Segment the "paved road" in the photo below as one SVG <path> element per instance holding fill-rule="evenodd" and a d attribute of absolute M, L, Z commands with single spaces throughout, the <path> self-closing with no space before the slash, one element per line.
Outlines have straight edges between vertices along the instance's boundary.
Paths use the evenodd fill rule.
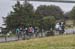
<path fill-rule="evenodd" d="M 19 39 L 15 36 L 16 37 L 6 37 L 8 38 L 2 37 L 0 38 L 0 42 L 4 42 L 15 41 Z M 75 33 L 75 29 L 66 29 L 64 33 L 67 34 L 71 34 Z M 45 36 L 45 35 L 44 34 L 44 36 Z M 21 39 L 22 41 L 22 38 Z"/>
<path fill-rule="evenodd" d="M 75 33 L 75 29 L 66 29 L 64 33 L 67 34 L 71 34 Z"/>
<path fill-rule="evenodd" d="M 6 37 L 1 37 L 0 40 L 0 42 L 6 42 L 13 41 L 17 40 L 17 37 L 8 37 L 4 38 Z"/>

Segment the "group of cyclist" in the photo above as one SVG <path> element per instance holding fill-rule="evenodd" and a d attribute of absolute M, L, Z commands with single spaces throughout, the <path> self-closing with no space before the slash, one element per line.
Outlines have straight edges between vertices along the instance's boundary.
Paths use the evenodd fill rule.
<path fill-rule="evenodd" d="M 16 34 L 18 38 L 18 40 L 21 36 L 22 38 L 26 38 L 26 36 L 30 38 L 33 36 L 37 37 L 40 31 L 40 29 L 38 27 L 34 27 L 30 25 L 29 27 L 18 27 L 16 28 Z M 56 23 L 56 25 L 55 25 L 55 33 L 63 34 L 65 30 L 64 29 L 65 27 L 64 27 L 64 22 L 58 22 L 58 23 Z M 42 31 L 45 31 L 43 29 L 41 29 Z M 43 33 L 41 32 L 41 33 Z M 42 35 L 42 34 L 41 35 Z"/>
<path fill-rule="evenodd" d="M 34 33 L 36 37 L 39 31 L 40 30 L 36 27 L 34 27 L 30 25 L 29 27 L 22 27 L 24 28 L 20 27 L 16 28 L 16 34 L 19 40 L 20 37 L 25 38 L 27 35 L 30 39 L 33 35 L 34 37 Z"/>
<path fill-rule="evenodd" d="M 65 29 L 64 22 L 59 22 L 57 23 L 56 23 L 55 27 L 56 33 L 63 34 L 65 31 L 64 27 Z"/>

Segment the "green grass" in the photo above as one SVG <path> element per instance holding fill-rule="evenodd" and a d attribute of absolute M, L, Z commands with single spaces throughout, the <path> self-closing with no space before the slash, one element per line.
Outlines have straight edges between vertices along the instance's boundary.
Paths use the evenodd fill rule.
<path fill-rule="evenodd" d="M 75 49 L 75 35 L 61 35 L 59 36 L 54 36 L 42 38 L 33 39 L 20 41 L 12 42 L 4 43 L 0 43 L 0 49 Z"/>

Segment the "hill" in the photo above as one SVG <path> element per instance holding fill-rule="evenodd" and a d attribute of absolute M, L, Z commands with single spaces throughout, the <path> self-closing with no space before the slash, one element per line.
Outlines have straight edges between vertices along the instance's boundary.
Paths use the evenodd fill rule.
<path fill-rule="evenodd" d="M 27 40 L 18 41 L 14 42 L 0 43 L 0 49 L 75 49 L 75 35 L 61 35 L 59 36 L 53 36 L 42 38 L 33 39 Z"/>

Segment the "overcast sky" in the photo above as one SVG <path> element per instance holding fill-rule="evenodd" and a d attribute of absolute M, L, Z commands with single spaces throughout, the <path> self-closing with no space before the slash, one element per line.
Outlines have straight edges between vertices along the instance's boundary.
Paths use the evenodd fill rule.
<path fill-rule="evenodd" d="M 12 10 L 12 6 L 17 2 L 13 0 L 0 0 L 0 25 L 1 27 L 3 22 L 2 18 L 4 15 L 4 17 L 8 15 L 8 13 Z M 67 12 L 71 10 L 75 4 L 75 3 L 57 3 L 53 2 L 55 3 L 49 2 L 29 2 L 34 6 L 35 10 L 39 5 L 56 5 L 60 7 L 64 12 Z M 22 3 L 22 2 L 21 1 L 21 3 Z"/>

